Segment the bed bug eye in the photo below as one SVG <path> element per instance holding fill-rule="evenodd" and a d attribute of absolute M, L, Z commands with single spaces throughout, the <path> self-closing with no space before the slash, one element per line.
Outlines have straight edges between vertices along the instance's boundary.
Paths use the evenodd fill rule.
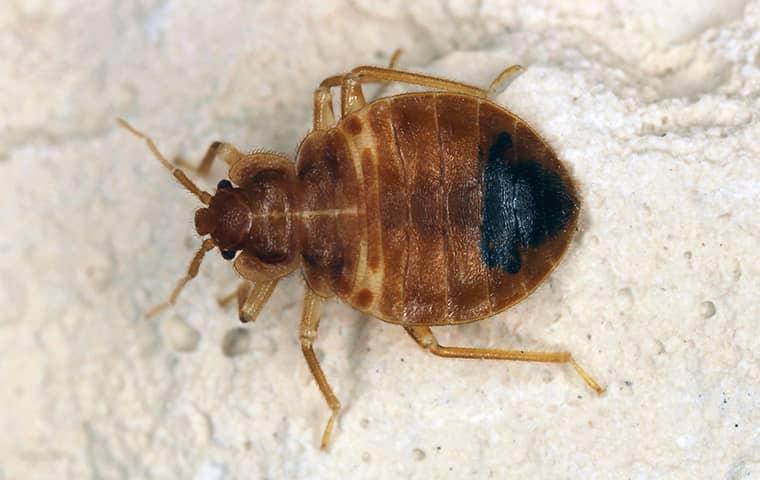
<path fill-rule="evenodd" d="M 221 253 L 222 257 L 226 260 L 233 260 L 235 256 L 236 252 L 237 251 L 231 250 L 222 250 Z"/>
<path fill-rule="evenodd" d="M 227 189 L 232 188 L 232 185 L 230 181 L 226 179 L 222 179 L 217 185 L 217 189 Z"/>

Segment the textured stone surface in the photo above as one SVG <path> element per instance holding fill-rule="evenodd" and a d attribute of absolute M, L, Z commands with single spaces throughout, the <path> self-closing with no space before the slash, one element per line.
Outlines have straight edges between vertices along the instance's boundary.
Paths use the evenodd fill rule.
<path fill-rule="evenodd" d="M 0 5 L 0 372 L 0 479 L 65 478 L 557 478 L 760 478 L 759 253 L 760 247 L 760 1 L 686 2 L 563 2 L 487 1 L 479 2 L 263 1 L 9 2 Z M 179 189 L 140 143 L 115 126 L 114 117 L 123 115 L 154 136 L 165 153 L 198 159 L 210 141 L 223 138 L 245 149 L 270 148 L 291 153 L 310 125 L 312 90 L 320 79 L 360 63 L 383 63 L 397 46 L 405 49 L 402 66 L 484 85 L 507 64 L 520 63 L 530 68 L 496 99 L 530 121 L 555 148 L 577 177 L 585 203 L 581 231 L 561 268 L 529 299 L 497 318 L 437 333 L 449 344 L 571 350 L 609 389 L 596 398 L 568 367 L 446 360 L 423 353 L 396 327 L 369 319 L 339 304 L 326 305 L 317 352 L 344 406 L 329 454 L 316 448 L 328 412 L 297 347 L 297 324 L 303 287 L 298 275 L 282 283 L 257 323 L 240 329 L 233 311 L 220 309 L 213 300 L 236 285 L 228 264 L 214 253 L 174 308 L 149 323 L 140 316 L 149 306 L 164 299 L 199 243 L 192 230 L 194 199 Z M 210 188 L 225 171 L 220 166 L 206 183 Z"/>

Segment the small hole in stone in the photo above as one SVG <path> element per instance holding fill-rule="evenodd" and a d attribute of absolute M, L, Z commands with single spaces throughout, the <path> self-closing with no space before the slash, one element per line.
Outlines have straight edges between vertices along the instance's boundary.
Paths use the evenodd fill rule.
<path fill-rule="evenodd" d="M 185 322 L 181 317 L 174 315 L 161 323 L 161 332 L 166 342 L 172 350 L 180 352 L 190 352 L 196 350 L 200 339 L 200 333 L 194 328 Z"/>
<path fill-rule="evenodd" d="M 361 427 L 366 429 L 368 426 L 370 422 L 369 423 L 369 419 L 365 418 L 362 418 L 360 422 L 360 425 Z"/>
<path fill-rule="evenodd" d="M 366 463 L 368 463 L 371 461 L 371 457 L 369 453 L 368 452 L 364 452 L 362 455 L 362 461 Z"/>
<path fill-rule="evenodd" d="M 225 355 L 229 357 L 239 356 L 248 352 L 250 348 L 251 341 L 250 338 L 250 334 L 248 330 L 243 328 L 236 328 L 227 332 L 224 337 L 222 343 L 222 350 Z"/>
<path fill-rule="evenodd" d="M 716 307 L 712 301 L 705 301 L 700 304 L 699 311 L 700 315 L 704 318 L 709 318 L 715 315 L 716 311 Z"/>
<path fill-rule="evenodd" d="M 415 448 L 413 451 L 414 456 L 417 461 L 421 461 L 425 459 L 426 458 L 426 454 L 423 450 L 419 448 Z"/>
<path fill-rule="evenodd" d="M 114 269 L 113 262 L 106 256 L 100 254 L 91 256 L 86 263 L 76 274 L 87 287 L 97 291 L 105 290 L 111 283 Z"/>

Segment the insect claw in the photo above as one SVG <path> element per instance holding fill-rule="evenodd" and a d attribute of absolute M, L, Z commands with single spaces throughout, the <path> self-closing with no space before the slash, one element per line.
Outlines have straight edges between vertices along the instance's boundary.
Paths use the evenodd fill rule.
<path fill-rule="evenodd" d="M 601 386 L 595 381 L 591 375 L 586 372 L 571 356 L 568 361 L 573 367 L 576 371 L 581 377 L 587 385 L 599 395 L 604 394 L 605 388 Z"/>

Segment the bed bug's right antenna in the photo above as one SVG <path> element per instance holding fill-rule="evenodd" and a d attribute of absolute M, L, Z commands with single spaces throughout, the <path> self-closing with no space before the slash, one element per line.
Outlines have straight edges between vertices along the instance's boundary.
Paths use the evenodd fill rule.
<path fill-rule="evenodd" d="M 170 163 L 160 152 L 151 138 L 140 131 L 131 126 L 128 122 L 121 118 L 117 118 L 117 123 L 137 137 L 143 139 L 150 150 L 163 166 L 167 168 L 183 187 L 198 197 L 203 204 L 209 205 L 212 196 L 199 188 L 188 178 L 184 172 Z M 189 266 L 186 274 L 179 281 L 169 297 L 169 299 L 150 309 L 146 314 L 146 318 L 151 318 L 165 308 L 173 304 L 179 294 L 188 282 L 197 275 L 201 263 L 206 253 L 216 247 L 216 243 L 211 239 L 206 239 L 195 254 Z"/>
<path fill-rule="evenodd" d="M 146 135 L 132 126 L 125 120 L 121 118 L 115 119 L 119 125 L 127 130 L 137 137 L 143 139 L 152 153 L 164 167 L 168 169 L 175 178 L 189 191 L 198 197 L 203 204 L 208 205 L 211 198 L 210 194 L 200 189 L 188 178 L 184 172 L 170 163 L 160 152 L 151 138 Z"/>

